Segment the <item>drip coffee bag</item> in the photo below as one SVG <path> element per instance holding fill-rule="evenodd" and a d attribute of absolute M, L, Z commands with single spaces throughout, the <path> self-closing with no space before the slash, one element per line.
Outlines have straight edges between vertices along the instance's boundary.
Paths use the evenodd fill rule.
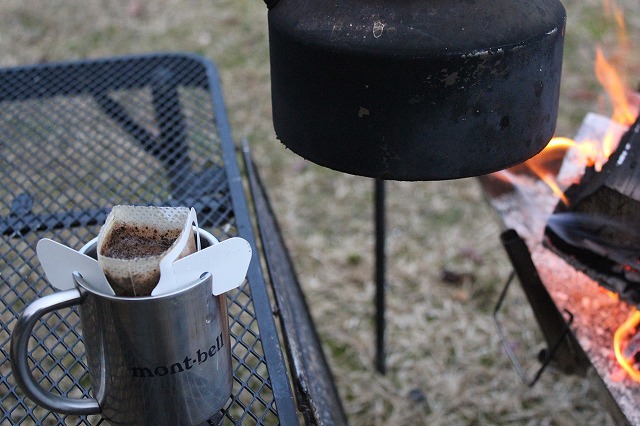
<path fill-rule="evenodd" d="M 101 229 L 98 238 L 97 257 L 107 279 L 117 296 L 132 297 L 149 296 L 160 279 L 160 262 L 168 253 L 176 251 L 180 253 L 175 260 L 193 253 L 197 250 L 195 237 L 190 222 L 190 209 L 185 207 L 157 207 L 120 205 L 113 208 Z M 184 232 L 191 234 L 186 238 L 181 238 Z M 183 243 L 183 247 L 176 246 Z"/>

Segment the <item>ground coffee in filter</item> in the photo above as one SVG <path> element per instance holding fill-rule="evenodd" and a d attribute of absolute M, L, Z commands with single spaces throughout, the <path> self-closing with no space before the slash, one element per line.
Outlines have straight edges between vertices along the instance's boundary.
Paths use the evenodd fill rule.
<path fill-rule="evenodd" d="M 190 209 L 183 207 L 115 206 L 107 218 L 98 236 L 97 257 L 107 279 L 116 295 L 126 297 L 150 295 L 160 278 L 160 260 L 179 243 L 182 232 L 189 232 L 190 236 L 186 241 L 183 248 L 179 250 L 178 259 L 196 251 L 196 241 L 190 226 L 185 227 L 186 222 L 190 220 Z"/>

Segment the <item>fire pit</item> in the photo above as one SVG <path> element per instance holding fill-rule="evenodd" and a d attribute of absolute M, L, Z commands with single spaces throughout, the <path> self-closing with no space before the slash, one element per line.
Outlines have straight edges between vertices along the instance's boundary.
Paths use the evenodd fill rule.
<path fill-rule="evenodd" d="M 543 306 L 565 320 L 555 324 L 556 331 L 562 333 L 569 327 L 570 331 L 566 337 L 568 344 L 575 352 L 567 357 L 574 359 L 577 365 L 573 370 L 589 376 L 596 387 L 600 389 L 603 402 L 614 418 L 623 423 L 640 424 L 640 413 L 637 408 L 637 402 L 640 397 L 640 384 L 629 379 L 616 359 L 613 343 L 616 330 L 629 318 L 635 307 L 619 300 L 593 279 L 578 270 L 543 245 L 545 218 L 549 218 L 559 200 L 542 181 L 523 176 L 518 176 L 529 183 L 529 187 L 505 191 L 503 184 L 494 177 L 483 177 L 481 181 L 491 204 L 495 208 L 506 227 L 516 231 L 523 239 L 530 251 L 530 258 L 543 285 L 543 291 L 548 293 L 551 306 Z M 556 358 L 567 356 L 561 352 Z M 522 281 L 523 287 L 530 283 Z"/>
<path fill-rule="evenodd" d="M 574 141 L 554 139 L 547 150 L 523 166 L 481 178 L 482 186 L 505 226 L 511 230 L 502 235 L 505 246 L 547 342 L 548 350 L 541 359 L 544 363 L 554 362 L 568 370 L 589 376 L 601 391 L 603 401 L 617 424 L 640 424 L 640 412 L 636 406 L 640 396 L 639 348 L 636 330 L 640 317 L 636 309 L 640 301 L 640 252 L 636 236 L 640 231 L 638 215 L 640 208 L 638 197 L 640 185 L 639 173 L 640 127 L 637 96 L 621 97 L 612 120 L 595 114 L 587 115 Z M 599 52 L 598 61 L 605 60 Z"/>

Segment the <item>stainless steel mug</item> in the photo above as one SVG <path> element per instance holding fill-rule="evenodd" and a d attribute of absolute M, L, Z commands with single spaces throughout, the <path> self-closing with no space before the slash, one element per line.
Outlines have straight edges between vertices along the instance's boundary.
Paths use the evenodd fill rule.
<path fill-rule="evenodd" d="M 13 331 L 11 346 L 11 364 L 17 383 L 34 402 L 52 411 L 68 414 L 100 414 L 114 424 L 148 424 L 161 425 L 200 424 L 213 416 L 225 405 L 232 392 L 231 351 L 226 299 L 224 295 L 212 296 L 212 276 L 208 273 L 179 291 L 161 296 L 129 298 L 111 296 L 95 292 L 78 273 L 74 273 L 76 288 L 48 295 L 31 303 L 19 317 Z M 94 398 L 75 399 L 52 394 L 40 387 L 31 374 L 28 362 L 28 342 L 34 326 L 44 314 L 73 305 L 79 305 L 82 334 L 86 353 L 86 359 Z M 203 246 L 216 243 L 215 237 L 200 229 Z M 81 252 L 95 256 L 96 238 L 82 248 Z"/>

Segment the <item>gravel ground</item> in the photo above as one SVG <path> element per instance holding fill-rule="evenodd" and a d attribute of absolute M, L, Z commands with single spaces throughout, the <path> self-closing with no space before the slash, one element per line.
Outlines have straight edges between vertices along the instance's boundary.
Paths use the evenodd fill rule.
<path fill-rule="evenodd" d="M 259 0 L 139 0 L 119 1 L 81 0 L 45 1 L 1 0 L 0 9 L 0 66 L 152 51 L 179 50 L 193 51 L 214 60 L 219 67 L 235 138 L 248 137 L 274 205 L 336 379 L 351 425 L 547 424 L 560 425 L 595 425 L 612 424 L 588 381 L 549 370 L 535 387 L 527 388 L 517 376 L 501 349 L 491 314 L 499 292 L 511 269 L 498 240 L 500 227 L 474 179 L 440 182 L 388 183 L 388 375 L 381 376 L 373 367 L 373 291 L 372 180 L 329 171 L 298 158 L 276 141 L 271 124 L 266 8 Z M 616 64 L 627 63 L 629 74 L 640 81 L 640 47 L 627 53 L 615 49 L 616 27 L 597 0 L 567 0 L 568 19 L 558 135 L 572 136 L 586 111 L 608 111 L 592 71 L 596 43 L 601 43 Z M 637 0 L 620 0 L 632 42 L 640 36 L 640 7 Z M 531 314 L 517 306 L 506 313 L 514 323 L 529 325 Z M 520 327 L 522 339 L 535 339 L 525 327 Z"/>

